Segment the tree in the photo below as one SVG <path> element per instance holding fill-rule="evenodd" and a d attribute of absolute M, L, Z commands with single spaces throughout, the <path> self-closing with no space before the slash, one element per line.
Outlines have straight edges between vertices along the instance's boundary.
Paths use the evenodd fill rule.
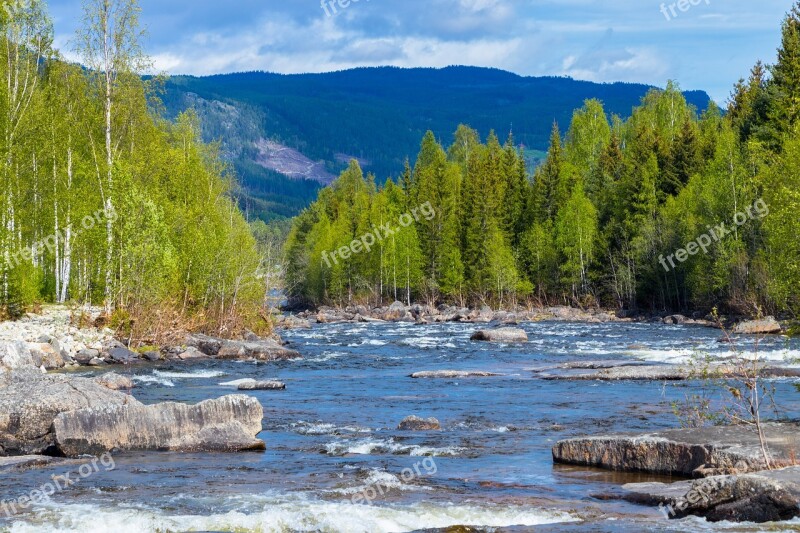
<path fill-rule="evenodd" d="M 130 124 L 124 108 L 118 112 L 117 108 L 126 92 L 136 89 L 139 73 L 145 70 L 149 64 L 149 60 L 143 52 L 140 44 L 144 33 L 139 27 L 138 20 L 140 9 L 136 0 L 86 0 L 84 7 L 84 28 L 79 32 L 77 50 L 88 68 L 87 72 L 97 96 L 103 103 L 104 125 L 103 129 L 104 147 L 104 161 L 96 160 L 96 170 L 105 212 L 106 228 L 105 303 L 107 313 L 114 306 L 114 219 L 116 190 L 114 177 L 115 165 L 126 131 Z"/>
<path fill-rule="evenodd" d="M 582 185 L 578 184 L 574 189 L 570 198 L 563 210 L 559 213 L 556 228 L 556 244 L 562 252 L 564 259 L 561 263 L 560 269 L 565 283 L 570 289 L 573 301 L 580 302 L 580 297 L 590 293 L 589 274 L 589 269 L 594 259 L 595 242 L 598 234 L 597 219 L 597 211 L 591 202 L 585 196 Z"/>

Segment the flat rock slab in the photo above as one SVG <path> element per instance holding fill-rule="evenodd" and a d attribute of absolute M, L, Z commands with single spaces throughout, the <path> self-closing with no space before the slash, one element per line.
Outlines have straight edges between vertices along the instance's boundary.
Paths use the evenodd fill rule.
<path fill-rule="evenodd" d="M 64 459 L 40 455 L 22 455 L 24 456 L 4 457 L 0 457 L 0 472 L 9 469 L 23 468 L 21 469 L 43 466 L 56 462 L 63 462 Z"/>
<path fill-rule="evenodd" d="M 140 405 L 138 401 L 126 394 L 112 390 L 92 379 L 67 376 L 60 374 L 50 374 L 44 375 L 36 368 L 16 370 L 6 374 L 0 374 L 0 456 L 9 455 L 49 454 L 55 452 L 55 437 L 52 426 L 57 415 L 64 412 L 88 408 L 107 408 L 129 404 Z"/>
<path fill-rule="evenodd" d="M 712 365 L 704 371 L 704 375 L 699 375 L 697 370 L 686 366 L 661 364 L 632 364 L 621 366 L 584 365 L 568 363 L 564 366 L 554 369 L 534 370 L 538 377 L 545 380 L 590 381 L 588 380 L 613 381 L 621 380 L 640 381 L 673 381 L 699 379 L 705 379 L 709 376 L 733 376 L 736 370 L 732 365 Z M 762 376 L 767 377 L 798 377 L 800 373 L 797 369 L 778 367 L 770 367 L 762 370 Z"/>
<path fill-rule="evenodd" d="M 501 376 L 501 374 L 483 371 L 467 371 L 445 370 L 441 370 L 437 371 L 423 371 L 414 373 L 410 375 L 411 378 L 420 379 L 426 378 L 430 379 L 439 378 L 439 379 L 446 378 L 463 378 L 490 377 Z"/>
<path fill-rule="evenodd" d="M 249 381 L 238 384 L 237 389 L 243 391 L 268 390 L 285 390 L 286 386 L 285 383 L 278 381 Z"/>
<path fill-rule="evenodd" d="M 558 463 L 592 466 L 619 471 L 637 471 L 691 477 L 737 472 L 741 473 L 762 470 L 764 466 L 757 435 L 751 428 L 740 426 L 711 426 L 713 427 L 668 430 L 649 434 L 624 434 L 575 438 L 559 441 L 552 449 L 553 460 Z M 773 463 L 777 467 L 793 466 L 800 449 L 800 426 L 792 423 L 770 423 L 763 425 Z"/>
<path fill-rule="evenodd" d="M 112 450 L 146 450 L 195 452 L 200 451 L 227 452 L 265 449 L 264 442 L 254 437 L 262 430 L 263 408 L 255 398 L 241 395 L 233 395 L 205 401 L 192 405 L 170 402 L 146 406 L 140 404 L 78 410 L 59 414 L 53 423 L 56 440 L 59 448 L 65 455 L 72 457 L 85 454 L 97 455 Z"/>
<path fill-rule="evenodd" d="M 517 328 L 498 328 L 494 329 L 478 330 L 471 336 L 471 340 L 476 341 L 483 341 L 505 343 L 523 343 L 528 342 L 528 338 L 527 334 L 524 330 Z"/>

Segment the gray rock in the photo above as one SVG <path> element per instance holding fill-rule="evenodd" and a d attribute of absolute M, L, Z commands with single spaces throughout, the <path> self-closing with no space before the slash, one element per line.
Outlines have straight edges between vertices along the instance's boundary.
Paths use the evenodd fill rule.
<path fill-rule="evenodd" d="M 34 365 L 38 367 L 43 367 L 47 370 L 51 370 L 65 367 L 65 362 L 60 352 L 55 349 L 50 343 L 34 343 L 29 345 L 31 356 L 34 362 Z"/>
<path fill-rule="evenodd" d="M 8 371 L 21 368 L 39 366 L 35 365 L 30 351 L 26 343 L 19 341 L 10 342 L 6 341 L 0 341 L 0 372 Z"/>
<path fill-rule="evenodd" d="M 157 351 L 147 351 L 142 354 L 144 358 L 148 361 L 153 362 L 158 361 L 162 359 L 161 353 Z"/>
<path fill-rule="evenodd" d="M 208 358 L 208 356 L 195 347 L 190 346 L 184 351 L 177 356 L 179 360 L 189 360 L 204 359 Z"/>
<path fill-rule="evenodd" d="M 83 349 L 76 353 L 74 357 L 75 361 L 82 365 L 88 365 L 92 359 L 98 358 L 100 354 L 99 350 L 91 349 Z"/>
<path fill-rule="evenodd" d="M 520 343 L 528 341 L 528 336 L 524 330 L 517 328 L 496 328 L 498 329 L 480 330 L 476 331 L 471 337 L 471 340 L 476 341 L 484 341 L 506 343 Z"/>
<path fill-rule="evenodd" d="M 267 390 L 283 390 L 287 387 L 284 383 L 277 381 L 257 381 L 253 380 L 255 381 L 250 381 L 239 384 L 237 388 L 242 391 Z"/>
<path fill-rule="evenodd" d="M 405 305 L 401 302 L 395 300 L 382 315 L 380 318 L 386 321 L 398 321 L 406 318 L 407 312 Z"/>
<path fill-rule="evenodd" d="M 764 471 L 753 474 L 714 476 L 694 481 L 683 481 L 669 484 L 659 483 L 634 483 L 623 486 L 623 499 L 648 505 L 661 505 L 670 518 L 681 518 L 691 515 L 704 517 L 711 522 L 723 521 L 764 523 L 791 519 L 800 516 L 798 501 L 800 497 L 800 468 L 793 467 L 780 470 Z"/>
<path fill-rule="evenodd" d="M 664 324 L 673 325 L 681 325 L 686 324 L 688 319 L 685 316 L 678 314 L 674 315 L 671 315 L 664 318 L 663 321 Z"/>
<path fill-rule="evenodd" d="M 51 453 L 55 448 L 55 438 L 52 427 L 53 421 L 59 413 L 88 408 L 140 404 L 136 400 L 125 394 L 111 390 L 91 379 L 71 377 L 55 374 L 44 374 L 32 368 L 16 370 L 5 376 L 0 384 L 0 455 L 18 455 Z"/>
<path fill-rule="evenodd" d="M 217 354 L 217 358 L 238 360 L 245 359 L 254 359 L 264 361 L 284 360 L 300 358 L 301 356 L 297 351 L 285 348 L 276 341 L 272 339 L 266 339 L 258 342 L 238 341 L 225 341 Z"/>
<path fill-rule="evenodd" d="M 762 320 L 746 321 L 737 324 L 733 329 L 733 334 L 779 334 L 783 330 L 777 320 L 774 317 L 770 316 Z"/>
<path fill-rule="evenodd" d="M 425 419 L 412 415 L 402 420 L 398 426 L 397 430 L 410 431 L 432 431 L 441 430 L 441 426 L 439 421 L 433 417 Z"/>
<path fill-rule="evenodd" d="M 105 360 L 110 363 L 121 364 L 130 364 L 138 361 L 139 359 L 138 354 L 124 347 L 115 347 L 108 350 L 108 354 Z"/>
<path fill-rule="evenodd" d="M 552 448 L 553 460 L 558 463 L 592 466 L 621 471 L 635 471 L 695 477 L 736 472 L 742 473 L 762 470 L 764 465 L 757 435 L 751 428 L 744 426 L 713 426 L 709 427 L 667 430 L 648 434 L 624 434 L 575 438 L 560 441 Z M 792 423 L 766 423 L 764 429 L 769 444 L 773 467 L 791 466 L 794 462 L 795 450 L 800 449 L 800 426 Z"/>
<path fill-rule="evenodd" d="M 97 407 L 62 413 L 55 418 L 53 426 L 58 447 L 67 456 L 90 454 L 96 455 L 113 450 L 152 450 L 194 452 L 201 451 L 227 452 L 265 449 L 265 443 L 255 437 L 262 429 L 263 408 L 255 398 L 239 395 L 231 395 L 190 405 L 171 402 L 147 406 L 137 404 Z"/>
<path fill-rule="evenodd" d="M 437 371 L 423 371 L 414 373 L 409 376 L 412 378 L 418 379 L 427 378 L 461 378 L 484 377 L 490 377 L 501 376 L 501 374 L 484 371 L 469 371 L 447 370 L 439 370 Z"/>
<path fill-rule="evenodd" d="M 288 330 L 295 329 L 311 329 L 311 324 L 308 319 L 300 318 L 294 315 L 283 315 L 276 318 L 275 322 L 277 327 Z M 360 313 L 361 315 L 365 315 L 365 313 Z"/>
<path fill-rule="evenodd" d="M 223 340 L 216 338 L 200 334 L 193 334 L 186 337 L 184 344 L 196 348 L 208 356 L 216 356 L 219 352 L 224 342 Z"/>
<path fill-rule="evenodd" d="M 88 366 L 93 366 L 95 367 L 100 366 L 104 366 L 107 364 L 105 360 L 96 357 L 92 359 L 88 362 Z"/>
<path fill-rule="evenodd" d="M 123 376 L 114 372 L 109 372 L 96 377 L 94 379 L 97 383 L 111 390 L 128 390 L 132 389 L 136 386 L 131 379 L 126 376 Z"/>
<path fill-rule="evenodd" d="M 37 467 L 44 466 L 65 461 L 64 459 L 40 455 L 21 455 L 23 456 L 5 457 L 0 457 L 0 474 L 10 470 L 24 470 Z"/>

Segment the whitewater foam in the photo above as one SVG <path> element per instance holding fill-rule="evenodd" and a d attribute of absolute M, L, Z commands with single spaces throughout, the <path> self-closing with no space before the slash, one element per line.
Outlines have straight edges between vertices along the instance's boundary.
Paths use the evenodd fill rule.
<path fill-rule="evenodd" d="M 397 442 L 392 438 L 382 439 L 367 438 L 354 441 L 338 441 L 326 444 L 325 448 L 326 454 L 335 456 L 358 455 L 385 454 L 419 456 L 457 456 L 464 452 L 464 448 L 454 447 L 434 447 L 402 444 Z"/>
<path fill-rule="evenodd" d="M 238 510 L 208 515 L 182 514 L 170 514 L 163 510 L 126 508 L 119 505 L 104 507 L 87 504 L 45 504 L 36 509 L 35 515 L 14 522 L 9 529 L 13 533 L 51 533 L 60 532 L 102 533 L 122 531 L 129 533 L 149 533 L 157 531 L 251 531 L 268 532 L 301 531 L 334 531 L 348 533 L 372 532 L 403 533 L 428 528 L 445 528 L 458 525 L 493 527 L 532 526 L 580 521 L 576 517 L 561 511 L 518 506 L 503 506 L 421 503 L 409 506 L 357 505 L 346 502 L 331 502 L 301 497 L 277 499 L 265 504 L 259 511 L 249 513 Z"/>

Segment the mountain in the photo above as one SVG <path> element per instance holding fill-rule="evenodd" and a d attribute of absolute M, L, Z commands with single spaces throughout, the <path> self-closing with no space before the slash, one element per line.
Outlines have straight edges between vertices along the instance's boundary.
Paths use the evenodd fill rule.
<path fill-rule="evenodd" d="M 255 72 L 200 77 L 178 76 L 168 79 L 162 99 L 170 117 L 188 108 L 197 109 L 206 141 L 221 140 L 225 157 L 234 165 L 244 189 L 243 201 L 250 214 L 267 220 L 294 216 L 314 198 L 319 188 L 332 180 L 352 157 L 358 159 L 366 171 L 374 173 L 380 182 L 401 172 L 406 157 L 413 161 L 419 147 L 419 139 L 430 129 L 442 143 L 449 143 L 458 124 L 466 123 L 486 136 L 493 128 L 503 140 L 512 130 L 516 142 L 524 147 L 528 162 L 533 167 L 544 155 L 553 121 L 567 129 L 573 110 L 580 107 L 587 98 L 599 98 L 608 113 L 626 118 L 652 86 L 628 83 L 599 84 L 562 77 L 525 77 L 497 69 L 470 67 L 450 67 L 441 69 L 381 67 L 361 68 L 330 73 L 289 75 Z M 699 110 L 705 109 L 711 100 L 704 91 L 686 91 L 686 99 Z"/>

